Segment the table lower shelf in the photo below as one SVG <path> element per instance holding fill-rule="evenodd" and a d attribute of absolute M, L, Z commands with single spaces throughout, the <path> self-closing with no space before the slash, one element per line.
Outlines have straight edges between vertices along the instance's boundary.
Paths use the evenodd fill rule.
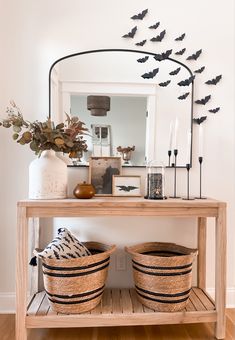
<path fill-rule="evenodd" d="M 80 314 L 64 314 L 53 312 L 50 307 L 45 292 L 38 292 L 33 298 L 28 309 L 26 319 L 26 328 L 54 328 L 77 327 L 90 327 L 132 325 L 176 324 L 181 323 L 191 323 L 212 322 L 216 322 L 216 312 L 214 303 L 203 290 L 194 287 L 191 292 L 189 301 L 185 309 L 179 312 L 157 312 L 142 305 L 138 300 L 134 289 L 106 289 L 103 295 L 101 303 L 92 311 Z"/>

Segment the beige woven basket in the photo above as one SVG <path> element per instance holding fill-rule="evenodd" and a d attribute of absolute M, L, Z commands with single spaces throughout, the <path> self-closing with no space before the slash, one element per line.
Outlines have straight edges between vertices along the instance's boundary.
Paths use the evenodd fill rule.
<path fill-rule="evenodd" d="M 165 312 L 178 311 L 184 309 L 188 301 L 191 288 L 192 274 L 192 264 L 197 254 L 197 250 L 188 248 L 171 243 L 164 243 L 150 242 L 140 244 L 130 247 L 125 247 L 126 251 L 132 255 L 134 281 L 138 300 L 144 305 L 152 309 Z"/>
<path fill-rule="evenodd" d="M 94 308 L 100 303 L 105 286 L 110 258 L 110 254 L 114 252 L 116 248 L 115 244 L 111 246 L 96 242 L 84 242 L 84 245 L 90 250 L 93 255 L 68 260 L 44 259 L 42 263 L 44 284 L 48 299 L 51 307 L 55 312 L 64 313 L 80 313 L 88 311 Z"/>

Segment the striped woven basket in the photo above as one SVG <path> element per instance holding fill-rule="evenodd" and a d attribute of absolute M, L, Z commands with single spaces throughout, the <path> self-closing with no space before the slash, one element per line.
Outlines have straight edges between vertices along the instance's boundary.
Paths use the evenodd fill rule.
<path fill-rule="evenodd" d="M 114 252 L 116 248 L 115 244 L 111 246 L 96 242 L 84 242 L 84 245 L 91 251 L 92 255 L 69 260 L 45 259 L 42 261 L 44 285 L 51 308 L 56 312 L 63 313 L 80 313 L 88 311 L 94 308 L 100 303 L 105 286 L 110 258 L 110 254 Z"/>
<path fill-rule="evenodd" d="M 136 292 L 139 300 L 142 304 L 152 309 L 165 312 L 178 311 L 184 309 L 188 301 L 191 288 L 192 274 L 192 264 L 197 254 L 197 250 L 188 248 L 171 243 L 164 243 L 151 242 L 139 244 L 131 247 L 126 247 L 126 251 L 132 255 L 133 271 Z"/>

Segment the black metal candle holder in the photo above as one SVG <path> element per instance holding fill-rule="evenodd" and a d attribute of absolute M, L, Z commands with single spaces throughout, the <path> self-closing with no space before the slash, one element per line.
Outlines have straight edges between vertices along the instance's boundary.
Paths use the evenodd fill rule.
<path fill-rule="evenodd" d="M 168 164 L 169 168 L 171 165 L 170 161 L 171 159 L 172 151 L 170 150 L 168 150 L 168 156 L 169 160 Z"/>
<path fill-rule="evenodd" d="M 190 189 L 189 191 L 190 187 L 189 176 L 190 168 L 190 164 L 186 164 L 187 174 L 187 196 L 182 198 L 184 200 L 192 200 L 196 199 L 194 197 L 190 197 L 189 193 Z"/>
<path fill-rule="evenodd" d="M 208 197 L 203 197 L 202 194 L 202 169 L 203 157 L 198 157 L 199 162 L 200 166 L 200 188 L 199 197 L 194 197 L 197 199 L 205 199 Z"/>
<path fill-rule="evenodd" d="M 180 198 L 180 197 L 176 195 L 177 185 L 177 172 L 176 174 L 177 166 L 177 161 L 178 149 L 174 149 L 174 163 L 172 163 L 172 167 L 174 167 L 174 195 L 169 197 L 172 198 Z"/>

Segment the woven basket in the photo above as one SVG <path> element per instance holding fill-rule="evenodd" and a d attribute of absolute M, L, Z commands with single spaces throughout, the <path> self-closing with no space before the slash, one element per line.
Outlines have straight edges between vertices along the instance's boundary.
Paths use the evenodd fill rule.
<path fill-rule="evenodd" d="M 44 259 L 42 260 L 44 285 L 51 308 L 56 312 L 63 313 L 80 313 L 88 311 L 96 307 L 100 303 L 105 286 L 105 282 L 107 277 L 110 255 L 116 249 L 115 245 L 110 246 L 96 242 L 84 242 L 84 245 L 91 251 L 92 255 L 68 260 Z"/>
<path fill-rule="evenodd" d="M 152 309 L 165 312 L 178 311 L 184 309 L 188 301 L 191 288 L 192 274 L 192 264 L 194 259 L 197 254 L 197 250 L 188 248 L 171 243 L 165 243 L 149 242 L 125 248 L 132 256 L 134 281 L 137 295 L 140 302 L 144 305 Z"/>

